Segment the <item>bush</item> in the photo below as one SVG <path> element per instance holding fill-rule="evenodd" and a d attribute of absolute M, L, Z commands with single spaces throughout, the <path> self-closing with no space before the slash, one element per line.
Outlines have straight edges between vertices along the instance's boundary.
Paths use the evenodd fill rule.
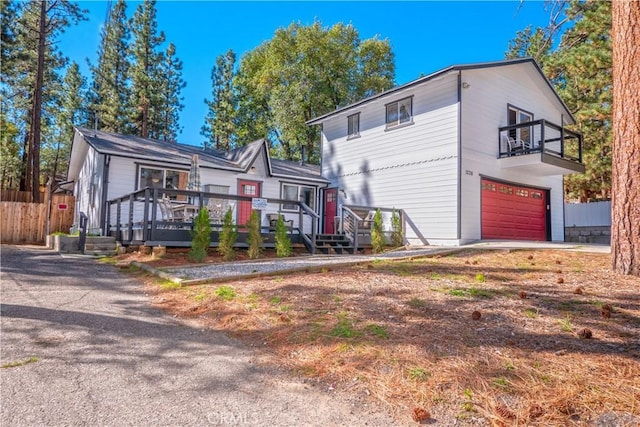
<path fill-rule="evenodd" d="M 401 218 L 397 211 L 393 208 L 391 219 L 391 243 L 393 247 L 398 247 L 403 246 L 404 242 L 404 238 L 403 234 Z"/>
<path fill-rule="evenodd" d="M 198 263 L 203 262 L 211 242 L 211 224 L 210 226 L 208 211 L 205 209 L 201 209 L 197 216 L 194 218 L 193 229 L 190 233 L 192 238 L 191 245 L 191 249 L 188 255 L 189 259 Z"/>
<path fill-rule="evenodd" d="M 279 215 L 276 222 L 275 233 L 275 239 L 276 257 L 287 257 L 292 254 L 291 242 L 289 237 L 287 233 L 287 229 L 282 215 Z"/>
<path fill-rule="evenodd" d="M 233 214 L 231 209 L 229 208 L 224 216 L 222 229 L 220 233 L 218 251 L 226 262 L 234 259 L 236 254 L 234 248 L 238 233 L 237 232 L 236 227 L 233 222 Z"/>
<path fill-rule="evenodd" d="M 377 209 L 373 218 L 373 225 L 371 233 L 371 240 L 372 248 L 374 253 L 379 253 L 383 251 L 386 244 L 384 233 L 384 228 L 383 224 L 381 210 Z"/>
<path fill-rule="evenodd" d="M 260 231 L 261 227 L 260 215 L 258 211 L 252 210 L 250 217 L 246 225 L 248 232 L 248 242 L 249 246 L 248 251 L 248 255 L 250 259 L 254 259 L 259 258 L 262 252 L 262 246 L 264 239 L 263 239 Z"/>

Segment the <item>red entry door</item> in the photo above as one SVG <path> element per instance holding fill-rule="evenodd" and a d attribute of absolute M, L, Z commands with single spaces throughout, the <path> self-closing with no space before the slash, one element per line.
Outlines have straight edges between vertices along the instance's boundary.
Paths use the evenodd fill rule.
<path fill-rule="evenodd" d="M 333 234 L 335 230 L 335 218 L 337 215 L 337 189 L 335 188 L 325 189 L 324 196 L 324 232 L 328 234 Z"/>
<path fill-rule="evenodd" d="M 547 195 L 545 190 L 482 179 L 482 239 L 530 240 L 535 241 L 547 241 Z"/>
<path fill-rule="evenodd" d="M 242 180 L 238 182 L 238 195 L 249 196 L 256 198 L 261 196 L 261 187 L 260 182 L 250 181 L 242 181 Z M 248 221 L 251 214 L 252 209 L 252 205 L 251 201 L 240 201 L 238 206 L 237 219 L 237 225 L 241 226 L 245 225 Z"/>

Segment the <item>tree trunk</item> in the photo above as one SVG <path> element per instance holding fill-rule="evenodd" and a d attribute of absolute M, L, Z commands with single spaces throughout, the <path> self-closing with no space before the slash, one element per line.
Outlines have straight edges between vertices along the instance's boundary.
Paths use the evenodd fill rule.
<path fill-rule="evenodd" d="M 611 234 L 613 270 L 618 273 L 640 276 L 640 66 L 640 2 L 623 0 L 617 0 L 612 2 L 613 79 L 613 138 L 612 179 L 612 227 Z"/>
<path fill-rule="evenodd" d="M 31 189 L 34 203 L 39 203 L 40 199 L 40 155 L 41 133 L 42 96 L 44 77 L 44 66 L 46 43 L 46 26 L 47 0 L 41 2 L 40 7 L 37 61 L 36 82 L 33 99 L 31 127 L 29 142 L 30 150 L 29 154 L 31 167 L 31 177 L 26 177 L 31 180 Z"/>

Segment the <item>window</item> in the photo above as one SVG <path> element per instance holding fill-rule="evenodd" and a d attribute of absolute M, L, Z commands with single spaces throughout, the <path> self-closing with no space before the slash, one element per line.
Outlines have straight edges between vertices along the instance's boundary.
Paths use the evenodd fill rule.
<path fill-rule="evenodd" d="M 293 184 L 282 184 L 281 194 L 282 194 L 281 198 L 285 200 L 301 201 L 315 211 L 315 187 L 301 186 Z M 298 204 L 283 204 L 281 208 L 283 210 L 298 211 Z"/>
<path fill-rule="evenodd" d="M 403 124 L 407 123 L 412 123 L 412 96 L 393 103 L 387 104 L 386 109 L 386 127 L 387 129 Z"/>
<path fill-rule="evenodd" d="M 347 139 L 350 139 L 359 137 L 359 118 L 360 114 L 358 113 L 347 117 L 349 118 L 348 119 L 348 132 Z"/>
<path fill-rule="evenodd" d="M 513 125 L 528 122 L 533 120 L 533 114 L 530 113 L 510 105 L 508 107 L 508 124 Z M 532 133 L 532 127 L 523 127 L 521 128 L 509 130 L 509 136 L 514 139 L 523 141 L 526 147 L 531 147 Z"/>
<path fill-rule="evenodd" d="M 139 190 L 147 187 L 152 188 L 162 188 L 187 190 L 189 172 L 185 171 L 155 168 L 141 167 L 140 169 L 139 184 Z M 175 196 L 171 196 L 171 198 L 175 198 Z"/>

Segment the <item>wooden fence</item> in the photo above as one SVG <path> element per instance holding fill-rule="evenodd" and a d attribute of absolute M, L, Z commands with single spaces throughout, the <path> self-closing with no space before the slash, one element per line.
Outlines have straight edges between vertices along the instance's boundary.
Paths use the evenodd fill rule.
<path fill-rule="evenodd" d="M 7 189 L 2 189 L 0 192 L 0 201 L 11 202 L 33 203 L 33 196 L 31 192 L 27 191 L 22 191 Z M 45 198 L 45 192 L 41 190 L 40 195 L 40 202 L 44 202 Z"/>
<path fill-rule="evenodd" d="M 0 236 L 2 243 L 44 244 L 47 224 L 47 213 L 48 203 L 31 203 L 2 200 L 0 204 Z M 73 223 L 75 200 L 73 196 L 62 194 L 53 194 L 51 198 L 51 204 L 49 228 L 49 233 L 60 232 L 68 232 Z M 16 198 L 24 197 L 18 194 Z"/>

